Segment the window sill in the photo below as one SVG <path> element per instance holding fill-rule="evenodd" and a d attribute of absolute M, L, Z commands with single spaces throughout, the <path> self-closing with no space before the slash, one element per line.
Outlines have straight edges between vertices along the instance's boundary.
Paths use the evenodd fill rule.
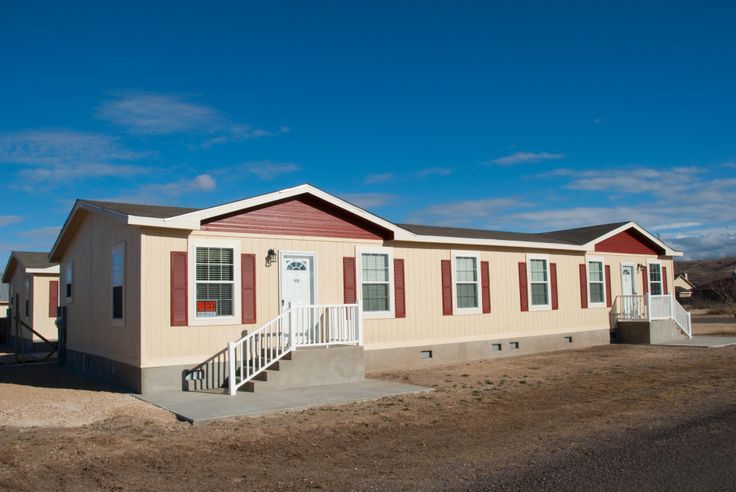
<path fill-rule="evenodd" d="M 111 322 L 111 326 L 113 327 L 120 328 L 124 328 L 125 326 L 124 319 L 112 319 Z"/>
<path fill-rule="evenodd" d="M 537 311 L 551 311 L 551 305 L 531 305 L 529 306 L 529 310 L 530 312 Z"/>
<path fill-rule="evenodd" d="M 363 319 L 391 319 L 395 317 L 394 312 L 390 311 L 363 311 Z"/>
<path fill-rule="evenodd" d="M 205 326 L 214 326 L 237 325 L 242 325 L 241 321 L 234 316 L 230 316 L 226 317 L 195 318 L 190 318 L 187 326 L 194 326 L 198 327 Z"/>
<path fill-rule="evenodd" d="M 479 307 L 475 308 L 454 308 L 453 313 L 453 315 L 473 315 L 482 314 L 482 309 Z"/>
<path fill-rule="evenodd" d="M 605 302 L 599 303 L 595 303 L 589 302 L 588 307 L 589 309 L 593 309 L 606 308 L 607 306 Z"/>

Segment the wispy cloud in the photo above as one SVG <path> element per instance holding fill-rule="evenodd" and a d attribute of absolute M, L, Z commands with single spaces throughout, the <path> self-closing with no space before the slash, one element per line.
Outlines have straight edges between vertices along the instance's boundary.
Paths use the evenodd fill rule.
<path fill-rule="evenodd" d="M 523 152 L 519 151 L 508 155 L 496 158 L 486 162 L 488 164 L 493 164 L 503 166 L 510 166 L 529 163 L 535 163 L 552 160 L 558 160 L 564 158 L 564 155 L 559 153 L 539 152 L 538 153 L 532 152 Z"/>
<path fill-rule="evenodd" d="M 115 195 L 100 198 L 105 201 L 124 202 L 150 204 L 172 204 L 177 202 L 179 197 L 194 193 L 203 193 L 215 191 L 217 187 L 216 179 L 211 174 L 201 174 L 192 178 L 183 178 L 178 180 L 160 183 L 149 183 L 143 184 L 131 190 L 121 192 Z"/>
<path fill-rule="evenodd" d="M 27 167 L 21 173 L 22 177 L 49 183 L 54 183 L 79 178 L 127 175 L 142 173 L 146 169 L 128 163 L 151 154 L 127 149 L 110 137 L 93 133 L 78 132 L 64 129 L 43 129 L 13 132 L 0 135 L 0 163 Z"/>
<path fill-rule="evenodd" d="M 530 206 L 514 197 L 509 198 L 494 198 L 458 201 L 434 205 L 412 213 L 407 218 L 408 222 L 450 226 L 455 225 L 466 225 L 470 224 L 486 226 L 500 213 L 504 213 L 513 207 Z"/>
<path fill-rule="evenodd" d="M 396 179 L 396 175 L 392 173 L 384 173 L 380 174 L 369 174 L 365 179 L 363 183 L 367 185 L 384 183 L 392 181 Z"/>
<path fill-rule="evenodd" d="M 438 176 L 447 176 L 452 174 L 453 169 L 449 167 L 431 167 L 429 168 L 421 169 L 415 174 L 419 177 Z"/>
<path fill-rule="evenodd" d="M 23 219 L 19 216 L 13 215 L 0 215 L 0 226 L 5 226 L 20 222 Z"/>
<path fill-rule="evenodd" d="M 225 142 L 253 139 L 290 132 L 290 127 L 283 126 L 274 132 L 256 127 L 250 124 L 233 122 L 213 107 L 189 101 L 182 97 L 176 95 L 136 92 L 127 92 L 99 105 L 95 113 L 97 117 L 139 135 L 161 135 L 184 134 L 201 136 L 204 140 L 191 147 L 207 148 Z"/>
<path fill-rule="evenodd" d="M 23 237 L 42 238 L 52 238 L 57 236 L 62 228 L 58 226 L 49 226 L 51 227 L 46 227 L 24 231 L 18 233 L 18 235 Z"/>
<path fill-rule="evenodd" d="M 396 196 L 392 194 L 378 193 L 349 193 L 340 195 L 341 198 L 355 205 L 365 209 L 381 207 L 395 200 Z"/>
<path fill-rule="evenodd" d="M 638 168 L 626 168 L 586 171 L 576 172 L 567 187 L 575 190 L 606 191 L 624 194 L 651 193 L 674 193 L 686 190 L 691 182 L 703 171 L 698 167 L 677 167 L 666 169 L 646 168 L 640 167 Z"/>
<path fill-rule="evenodd" d="M 267 181 L 273 180 L 283 175 L 293 173 L 299 171 L 301 167 L 297 164 L 288 162 L 276 162 L 268 160 L 263 160 L 261 161 L 249 162 L 242 165 L 243 170 L 248 173 L 256 176 L 262 180 Z"/>

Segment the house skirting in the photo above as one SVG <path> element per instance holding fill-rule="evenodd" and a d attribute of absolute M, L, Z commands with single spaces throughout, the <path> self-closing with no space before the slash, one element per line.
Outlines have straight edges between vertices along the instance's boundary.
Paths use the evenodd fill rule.
<path fill-rule="evenodd" d="M 70 370 L 90 379 L 117 387 L 126 390 L 140 393 L 142 390 L 142 369 L 138 367 L 111 359 L 78 351 L 66 349 L 66 362 L 65 367 Z"/>
<path fill-rule="evenodd" d="M 559 350 L 610 344 L 610 332 L 609 328 L 595 330 L 511 338 L 491 339 L 480 341 L 434 344 L 395 348 L 370 350 L 365 350 L 365 368 L 367 374 L 390 370 L 409 369 L 432 365 L 481 360 Z"/>
<path fill-rule="evenodd" d="M 42 340 L 31 340 L 30 338 L 22 337 L 18 337 L 11 333 L 8 333 L 6 337 L 6 345 L 12 349 L 15 349 L 16 339 L 19 346 L 19 350 L 26 353 L 45 352 L 51 351 L 52 347 Z M 48 339 L 52 342 L 57 342 L 53 339 Z"/>

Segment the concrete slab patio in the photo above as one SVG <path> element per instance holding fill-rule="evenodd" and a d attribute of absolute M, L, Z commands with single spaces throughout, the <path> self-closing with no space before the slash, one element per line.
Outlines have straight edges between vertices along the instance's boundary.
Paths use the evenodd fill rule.
<path fill-rule="evenodd" d="M 690 339 L 675 340 L 670 342 L 655 344 L 662 346 L 684 346 L 706 348 L 719 348 L 734 345 L 736 345 L 736 337 L 722 336 L 695 335 Z"/>
<path fill-rule="evenodd" d="M 174 391 L 158 392 L 134 396 L 170 411 L 182 420 L 197 424 L 220 419 L 244 416 L 254 416 L 278 412 L 301 410 L 312 407 L 378 399 L 384 397 L 432 391 L 431 388 L 371 379 L 366 379 L 361 381 L 281 390 L 258 393 L 240 392 L 234 396 L 218 393 Z"/>

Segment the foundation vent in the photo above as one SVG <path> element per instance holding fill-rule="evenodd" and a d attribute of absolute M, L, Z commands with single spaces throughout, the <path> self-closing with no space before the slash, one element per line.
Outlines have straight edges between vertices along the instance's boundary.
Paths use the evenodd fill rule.
<path fill-rule="evenodd" d="M 517 341 L 513 341 L 509 343 L 509 345 L 511 350 L 515 350 L 519 349 L 519 342 Z"/>
<path fill-rule="evenodd" d="M 502 351 L 502 345 L 499 343 L 492 343 L 492 352 L 498 352 Z"/>
<path fill-rule="evenodd" d="M 423 359 L 431 359 L 433 356 L 432 351 L 430 350 L 420 351 L 420 358 Z"/>
<path fill-rule="evenodd" d="M 564 339 L 565 343 L 573 343 L 573 337 L 571 336 L 565 336 Z"/>

